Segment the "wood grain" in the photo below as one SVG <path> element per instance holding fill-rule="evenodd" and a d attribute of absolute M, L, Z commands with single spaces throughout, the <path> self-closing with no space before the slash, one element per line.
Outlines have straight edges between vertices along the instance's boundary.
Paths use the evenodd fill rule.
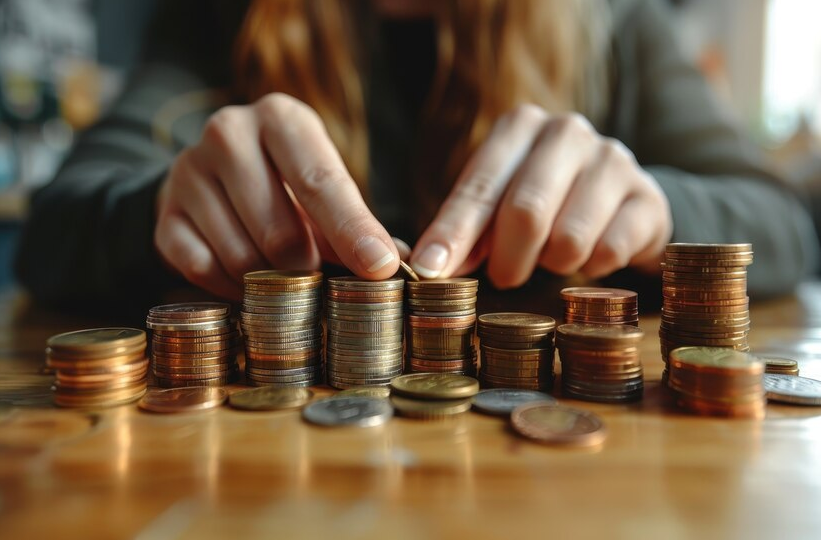
<path fill-rule="evenodd" d="M 514 436 L 502 419 L 471 413 L 453 421 L 426 423 L 398 418 L 381 427 L 365 429 L 325 429 L 304 423 L 297 412 L 247 412 L 228 409 L 182 415 L 149 415 L 132 406 L 89 412 L 56 409 L 48 405 L 0 408 L 0 538 L 286 538 L 497 538 L 528 537 L 577 538 L 819 538 L 821 523 L 821 409 L 770 405 L 764 421 L 730 420 L 689 416 L 675 410 L 658 384 L 662 368 L 657 341 L 658 316 L 642 314 L 641 325 L 647 332 L 642 351 L 647 383 L 645 400 L 635 405 L 602 405 L 561 400 L 602 415 L 610 432 L 604 445 L 591 451 L 548 448 Z M 801 374 L 821 379 L 821 284 L 806 284 L 794 297 L 753 306 L 752 350 L 790 356 L 800 361 Z M 56 332 L 102 324 L 106 321 L 75 320 L 31 308 L 23 296 L 13 294 L 0 307 L 0 394 L 23 386 L 42 387 L 46 378 L 35 375 L 42 368 L 44 339 Z"/>

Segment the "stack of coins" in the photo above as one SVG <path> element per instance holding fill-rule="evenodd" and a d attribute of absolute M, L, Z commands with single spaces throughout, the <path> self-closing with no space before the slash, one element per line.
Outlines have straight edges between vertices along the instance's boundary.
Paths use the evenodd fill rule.
<path fill-rule="evenodd" d="M 565 323 L 616 325 L 638 325 L 639 318 L 638 303 L 638 296 L 636 292 L 623 289 L 586 287 L 573 287 L 563 289 L 560 294 L 565 303 Z"/>
<path fill-rule="evenodd" d="M 391 279 L 383 281 L 369 281 L 353 277 L 338 277 L 328 279 L 327 328 L 327 365 L 328 383 L 335 388 L 344 388 L 373 385 L 386 385 L 403 371 L 403 309 L 404 279 Z"/>
<path fill-rule="evenodd" d="M 662 265 L 662 282 L 663 302 L 659 334 L 662 358 L 667 365 L 669 352 L 678 347 L 691 346 L 728 347 L 741 351 L 749 351 L 747 336 L 750 328 L 749 301 L 747 294 L 746 267 L 753 262 L 752 244 L 669 244 L 666 248 L 664 261 Z M 666 369 L 662 380 L 668 378 Z"/>
<path fill-rule="evenodd" d="M 146 322 L 148 328 L 152 330 L 152 367 L 157 384 L 162 387 L 220 386 L 231 382 L 237 371 L 236 357 L 238 338 L 235 322 L 230 319 L 230 305 L 221 303 L 198 302 L 163 305 L 150 309 Z"/>
<path fill-rule="evenodd" d="M 798 376 L 799 374 L 799 369 L 798 362 L 792 359 L 776 357 L 760 357 L 765 363 L 765 373 Z"/>
<path fill-rule="evenodd" d="M 558 327 L 556 341 L 561 363 L 563 395 L 581 400 L 612 403 L 620 403 L 640 400 L 643 394 L 643 370 L 639 353 L 639 345 L 644 335 L 643 331 L 636 327 L 627 325 L 599 325 L 565 324 Z"/>
<path fill-rule="evenodd" d="M 253 386 L 305 387 L 323 383 L 322 341 L 323 337 L 321 322 L 323 274 L 319 271 L 264 270 L 249 273 L 244 276 L 244 292 L 241 320 L 245 346 L 245 369 L 246 381 Z"/>
<path fill-rule="evenodd" d="M 764 362 L 751 354 L 727 348 L 705 347 L 685 347 L 672 350 L 669 355 L 669 387 L 677 393 L 678 404 L 689 411 L 703 415 L 763 418 L 766 402 L 763 377 L 764 371 Z"/>
<path fill-rule="evenodd" d="M 437 420 L 449 418 L 467 412 L 471 407 L 471 399 L 479 392 L 479 384 L 477 380 L 467 376 L 449 373 L 415 373 L 401 376 L 394 379 L 391 383 L 391 403 L 397 410 L 400 415 L 421 420 Z"/>
<path fill-rule="evenodd" d="M 126 328 L 101 328 L 65 333 L 51 337 L 47 342 L 47 366 L 55 370 L 54 401 L 57 405 L 67 407 L 107 407 L 132 402 L 140 398 L 146 392 L 146 378 L 149 363 L 146 357 L 146 334 L 141 330 Z"/>
<path fill-rule="evenodd" d="M 408 297 L 408 355 L 411 372 L 432 372 L 474 375 L 477 356 L 474 342 L 478 280 L 470 278 L 451 278 L 407 283 Z"/>
<path fill-rule="evenodd" d="M 479 378 L 483 386 L 489 388 L 511 388 L 549 391 L 553 388 L 554 372 L 554 350 L 555 320 L 547 316 L 525 313 L 489 313 L 478 317 L 478 335 L 480 340 L 481 362 Z"/>

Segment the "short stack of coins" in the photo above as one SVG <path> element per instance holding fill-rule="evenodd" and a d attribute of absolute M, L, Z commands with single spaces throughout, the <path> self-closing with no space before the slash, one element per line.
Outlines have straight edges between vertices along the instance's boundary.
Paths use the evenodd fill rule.
<path fill-rule="evenodd" d="M 799 369 L 798 362 L 792 359 L 777 357 L 760 357 L 765 363 L 765 373 L 795 376 L 799 376 Z"/>
<path fill-rule="evenodd" d="M 663 301 L 659 334 L 662 358 L 667 365 L 669 352 L 678 347 L 688 346 L 727 347 L 746 352 L 750 350 L 747 338 L 750 327 L 749 300 L 747 293 L 746 267 L 753 262 L 752 244 L 670 244 L 666 247 L 664 261 L 662 265 L 662 285 Z M 666 369 L 662 380 L 669 375 Z"/>
<path fill-rule="evenodd" d="M 146 378 L 149 364 L 146 354 L 146 335 L 142 330 L 127 328 L 102 328 L 65 333 L 51 337 L 47 342 L 47 366 L 55 370 L 54 401 L 58 406 L 90 408 L 114 406 L 135 401 L 145 393 L 147 386 Z"/>
<path fill-rule="evenodd" d="M 479 382 L 471 377 L 450 373 L 412 373 L 395 378 L 391 383 L 391 403 L 400 415 L 421 420 L 441 420 L 458 417 L 471 409 L 471 398 L 479 392 Z"/>
<path fill-rule="evenodd" d="M 602 325 L 566 324 L 558 327 L 556 341 L 561 363 L 563 396 L 589 401 L 612 403 L 632 402 L 641 399 L 643 394 L 643 369 L 638 348 L 645 333 L 637 327 L 629 325 Z"/>
<path fill-rule="evenodd" d="M 341 389 L 362 386 L 387 386 L 393 378 L 401 374 L 403 370 L 404 279 L 390 279 L 382 281 L 370 281 L 354 277 L 337 277 L 328 279 L 327 304 L 327 370 L 328 382 L 331 386 Z"/>
<path fill-rule="evenodd" d="M 324 382 L 323 357 L 323 332 L 321 322 L 323 273 L 315 271 L 276 270 L 263 270 L 245 274 L 242 311 L 240 315 L 245 348 L 245 368 L 246 382 L 255 386 L 303 387 L 316 385 Z"/>
<path fill-rule="evenodd" d="M 502 312 L 484 314 L 478 317 L 478 334 L 480 342 L 481 360 L 479 379 L 484 388 L 510 388 L 552 391 L 554 377 L 554 340 L 556 324 L 554 319 L 548 316 L 526 313 L 509 313 Z"/>
<path fill-rule="evenodd" d="M 476 306 L 478 290 L 478 280 L 470 278 L 451 278 L 413 282 L 407 282 L 408 302 L 408 355 L 410 371 L 419 372 L 453 373 L 471 376 L 475 374 L 477 356 L 474 341 L 476 321 Z"/>
<path fill-rule="evenodd" d="M 562 290 L 560 294 L 565 304 L 565 323 L 617 325 L 624 324 L 637 326 L 639 321 L 638 296 L 636 292 L 624 289 L 589 287 L 570 287 Z"/>
<path fill-rule="evenodd" d="M 683 347 L 672 350 L 669 355 L 669 387 L 676 392 L 679 406 L 700 415 L 758 418 L 763 417 L 766 404 L 763 378 L 765 363 L 754 355 L 729 348 L 705 347 Z"/>
<path fill-rule="evenodd" d="M 235 323 L 230 317 L 230 308 L 229 304 L 210 302 L 196 302 L 162 305 L 150 309 L 146 321 L 147 327 L 152 330 L 151 353 L 153 374 L 159 386 L 168 388 L 198 386 L 222 386 L 232 381 L 237 373 L 236 355 L 239 336 Z"/>

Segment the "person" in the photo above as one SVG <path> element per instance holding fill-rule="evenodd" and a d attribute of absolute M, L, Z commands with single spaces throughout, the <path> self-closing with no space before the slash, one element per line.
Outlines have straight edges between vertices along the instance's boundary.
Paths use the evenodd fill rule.
<path fill-rule="evenodd" d="M 766 295 L 789 291 L 815 263 L 817 249 L 812 224 L 797 198 L 763 165 L 760 155 L 727 117 L 698 72 L 683 59 L 666 4 L 655 0 L 360 0 L 253 0 L 169 3 L 161 9 L 148 40 L 145 61 L 107 117 L 83 135 L 53 182 L 34 195 L 18 258 L 18 276 L 38 300 L 58 304 L 147 301 L 174 284 L 178 276 L 223 298 L 239 299 L 243 273 L 260 268 L 319 268 L 323 262 L 339 263 L 366 279 L 384 279 L 396 273 L 401 252 L 391 234 L 414 243 L 409 263 L 425 278 L 464 275 L 484 265 L 489 281 L 501 289 L 520 286 L 539 268 L 564 276 L 579 272 L 595 279 L 625 267 L 656 275 L 666 242 L 752 242 L 757 258 L 748 275 L 751 294 Z"/>

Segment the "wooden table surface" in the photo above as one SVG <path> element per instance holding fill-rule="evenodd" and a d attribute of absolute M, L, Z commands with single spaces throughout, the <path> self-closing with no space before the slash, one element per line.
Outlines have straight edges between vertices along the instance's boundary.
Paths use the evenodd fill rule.
<path fill-rule="evenodd" d="M 35 374 L 42 368 L 44 340 L 54 333 L 106 323 L 73 319 L 31 308 L 20 293 L 9 293 L 0 307 L 0 396 L 32 394 L 31 404 L 0 408 L 0 538 L 137 538 L 142 539 L 205 538 L 475 538 L 766 538 L 821 538 L 821 407 L 768 406 L 766 419 L 758 421 L 693 417 L 674 410 L 659 383 L 662 365 L 657 348 L 658 315 L 641 315 L 646 335 L 642 356 L 646 372 L 646 399 L 635 405 L 606 405 L 560 400 L 602 415 L 609 432 L 604 445 L 591 451 L 542 446 L 513 435 L 503 419 L 469 413 L 456 420 L 426 423 L 397 417 L 383 427 L 363 429 L 325 429 L 303 423 L 298 412 L 243 412 L 226 408 L 204 413 L 161 415 L 142 413 L 134 405 L 88 412 L 53 408 L 41 391 L 48 380 Z M 777 353 L 798 359 L 802 375 L 821 378 L 821 284 L 806 284 L 793 297 L 753 305 L 752 351 Z"/>

